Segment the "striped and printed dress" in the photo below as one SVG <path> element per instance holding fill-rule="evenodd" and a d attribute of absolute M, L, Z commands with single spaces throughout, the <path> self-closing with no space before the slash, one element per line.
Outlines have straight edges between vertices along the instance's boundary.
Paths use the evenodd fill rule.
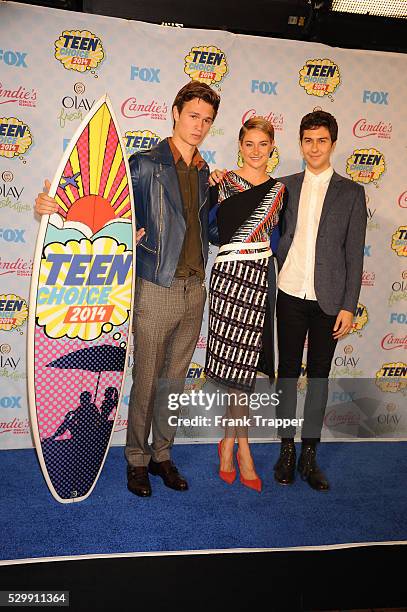
<path fill-rule="evenodd" d="M 275 274 L 270 243 L 271 234 L 278 224 L 285 189 L 284 185 L 271 178 L 264 183 L 255 186 L 230 170 L 219 186 L 217 210 L 217 220 L 220 248 L 211 273 L 209 293 L 209 313 L 208 336 L 205 371 L 207 377 L 228 387 L 248 391 L 254 388 L 260 352 L 266 337 L 271 337 L 264 328 L 266 317 L 269 268 Z M 269 315 L 266 324 L 271 325 Z"/>

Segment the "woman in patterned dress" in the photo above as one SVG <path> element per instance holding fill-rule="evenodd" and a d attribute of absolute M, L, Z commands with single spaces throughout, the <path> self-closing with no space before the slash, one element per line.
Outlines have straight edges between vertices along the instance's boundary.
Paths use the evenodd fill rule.
<path fill-rule="evenodd" d="M 274 147 L 274 130 L 272 124 L 260 117 L 253 117 L 244 123 L 239 134 L 239 147 L 243 164 L 241 168 L 226 173 L 217 188 L 217 202 L 212 214 L 217 220 L 220 248 L 211 273 L 209 296 L 209 314 L 208 337 L 205 371 L 207 377 L 215 382 L 228 387 L 229 397 L 234 397 L 235 401 L 227 407 L 225 437 L 217 444 L 220 461 L 219 476 L 230 485 L 237 476 L 233 461 L 234 444 L 236 437 L 238 442 L 238 459 L 241 483 L 260 492 L 262 484 L 256 473 L 248 441 L 248 428 L 241 424 L 248 415 L 247 402 L 241 401 L 242 395 L 250 393 L 254 388 L 260 353 L 271 377 L 275 375 L 272 354 L 271 327 L 274 320 L 274 304 L 270 307 L 268 296 L 269 277 L 275 283 L 275 270 L 270 243 L 273 232 L 277 227 L 284 199 L 285 187 L 267 174 L 267 164 Z"/>

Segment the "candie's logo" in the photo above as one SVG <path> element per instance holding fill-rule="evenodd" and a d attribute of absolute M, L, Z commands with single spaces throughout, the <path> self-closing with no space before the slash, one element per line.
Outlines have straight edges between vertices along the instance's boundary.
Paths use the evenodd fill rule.
<path fill-rule="evenodd" d="M 278 165 L 280 161 L 279 155 L 277 147 L 275 147 L 270 158 L 269 159 L 267 163 L 266 172 L 270 175 Z M 240 167 L 244 166 L 243 165 L 243 160 L 240 151 L 239 151 L 237 159 L 237 165 Z"/>
<path fill-rule="evenodd" d="M 8 118 L 4 118 L 0 117 L 0 156 L 11 158 L 22 155 L 28 150 L 32 143 L 32 137 L 29 126 L 18 119 L 14 117 Z"/>
<path fill-rule="evenodd" d="M 329 59 L 310 59 L 306 63 L 299 72 L 299 84 L 304 88 L 308 95 L 311 95 L 321 97 L 333 93 L 340 83 L 340 76 L 339 67 Z"/>
<path fill-rule="evenodd" d="M 141 117 L 148 117 L 152 120 L 166 120 L 167 118 L 168 107 L 166 102 L 158 102 L 154 99 L 148 101 L 147 103 L 143 101 L 141 104 L 136 97 L 130 97 L 123 102 L 121 108 L 122 115 L 127 118 L 135 119 Z"/>
<path fill-rule="evenodd" d="M 389 333 L 384 336 L 381 342 L 381 346 L 383 350 L 391 350 L 400 348 L 406 350 L 407 350 L 407 334 L 403 337 L 396 337 L 393 333 Z"/>
<path fill-rule="evenodd" d="M 382 121 L 376 122 L 368 122 L 365 118 L 361 118 L 354 124 L 353 129 L 353 134 L 358 138 L 365 138 L 371 136 L 376 136 L 383 139 L 391 139 L 392 125 L 390 122 L 386 123 Z"/>
<path fill-rule="evenodd" d="M 360 332 L 365 326 L 369 320 L 367 309 L 362 303 L 358 303 L 354 317 L 353 324 L 351 329 L 349 333 Z"/>
<path fill-rule="evenodd" d="M 253 117 L 257 116 L 258 117 L 262 117 L 273 125 L 275 131 L 283 131 L 284 125 L 284 116 L 280 113 L 275 113 L 272 111 L 266 114 L 258 113 L 255 108 L 251 108 L 244 113 L 242 117 L 242 125 L 248 120 Z"/>
<path fill-rule="evenodd" d="M 18 276 L 30 277 L 32 273 L 33 267 L 33 259 L 26 260 L 21 257 L 10 259 L 6 259 L 0 255 L 0 277 L 2 276 L 14 274 Z"/>
<path fill-rule="evenodd" d="M 0 297 L 0 330 L 9 331 L 21 327 L 26 321 L 28 317 L 28 308 L 26 300 L 14 294 L 2 294 Z"/>
<path fill-rule="evenodd" d="M 125 144 L 126 152 L 129 157 L 134 153 L 138 151 L 146 151 L 157 145 L 161 140 L 159 136 L 153 132 L 146 130 L 142 131 L 140 130 L 138 131 L 127 131 L 123 139 Z"/>
<path fill-rule="evenodd" d="M 0 421 L 0 435 L 9 433 L 12 435 L 28 435 L 30 432 L 30 424 L 29 419 L 21 419 L 14 417 L 13 419 Z"/>
<path fill-rule="evenodd" d="M 402 208 L 407 208 L 407 191 L 406 191 L 401 194 L 400 195 L 398 199 L 398 205 Z"/>
<path fill-rule="evenodd" d="M 103 61 L 105 55 L 102 42 L 96 35 L 89 31 L 84 31 L 74 30 L 72 31 L 64 31 L 55 43 L 55 58 L 61 62 L 65 69 L 81 72 L 98 68 L 99 64 Z"/>
<path fill-rule="evenodd" d="M 207 347 L 207 340 L 206 336 L 200 335 L 196 345 L 197 350 L 198 349 L 206 349 Z"/>
<path fill-rule="evenodd" d="M 194 46 L 185 58 L 184 72 L 192 79 L 209 85 L 214 84 L 219 84 L 228 72 L 228 67 L 226 57 L 224 53 L 215 46 Z"/>
<path fill-rule="evenodd" d="M 369 272 L 364 270 L 362 274 L 362 285 L 371 287 L 374 286 L 375 282 L 375 272 Z"/>
<path fill-rule="evenodd" d="M 386 168 L 384 155 L 381 152 L 374 148 L 368 149 L 356 149 L 347 160 L 346 171 L 353 181 L 367 184 L 371 182 L 377 181 L 384 172 Z"/>
<path fill-rule="evenodd" d="M 27 90 L 26 88 L 21 85 L 17 89 L 10 88 L 6 88 L 0 81 L 0 105 L 5 104 L 16 103 L 20 106 L 29 107 L 35 107 L 37 98 L 37 91 L 33 88 Z"/>
<path fill-rule="evenodd" d="M 380 370 L 376 374 L 376 384 L 382 391 L 395 393 L 396 392 L 405 390 L 407 387 L 407 364 L 401 362 L 393 363 L 389 363 L 383 364 Z"/>
<path fill-rule="evenodd" d="M 392 236 L 391 247 L 397 254 L 399 256 L 403 257 L 407 257 L 407 226 L 405 225 L 399 227 Z"/>

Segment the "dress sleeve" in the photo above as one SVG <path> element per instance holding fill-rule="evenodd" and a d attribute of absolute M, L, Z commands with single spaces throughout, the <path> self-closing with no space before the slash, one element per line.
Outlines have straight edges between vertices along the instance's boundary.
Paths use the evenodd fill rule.
<path fill-rule="evenodd" d="M 270 242 L 273 254 L 275 254 L 277 250 L 280 238 L 284 231 L 284 220 L 285 212 L 288 201 L 288 194 L 287 189 L 284 185 L 284 190 L 283 194 L 282 203 L 279 213 L 279 220 L 277 225 L 273 229 Z"/>
<path fill-rule="evenodd" d="M 215 245 L 219 245 L 219 237 L 217 223 L 217 213 L 219 206 L 219 184 L 209 188 L 209 241 Z"/>

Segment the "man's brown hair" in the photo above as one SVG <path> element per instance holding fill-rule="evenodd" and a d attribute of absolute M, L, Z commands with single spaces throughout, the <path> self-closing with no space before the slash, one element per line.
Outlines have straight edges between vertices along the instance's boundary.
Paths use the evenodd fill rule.
<path fill-rule="evenodd" d="M 338 133 L 338 125 L 335 117 L 326 111 L 319 110 L 309 113 L 302 118 L 300 126 L 300 142 L 302 142 L 303 134 L 305 130 L 310 130 L 317 129 L 320 127 L 324 127 L 328 129 L 331 138 L 331 142 L 334 143 L 337 141 Z"/>
<path fill-rule="evenodd" d="M 196 98 L 201 99 L 212 106 L 214 112 L 213 121 L 216 117 L 220 102 L 220 96 L 210 87 L 206 84 L 198 81 L 191 81 L 180 89 L 176 96 L 172 105 L 172 110 L 175 106 L 180 114 L 185 103 L 190 101 Z M 173 128 L 175 125 L 175 120 L 173 120 Z"/>

